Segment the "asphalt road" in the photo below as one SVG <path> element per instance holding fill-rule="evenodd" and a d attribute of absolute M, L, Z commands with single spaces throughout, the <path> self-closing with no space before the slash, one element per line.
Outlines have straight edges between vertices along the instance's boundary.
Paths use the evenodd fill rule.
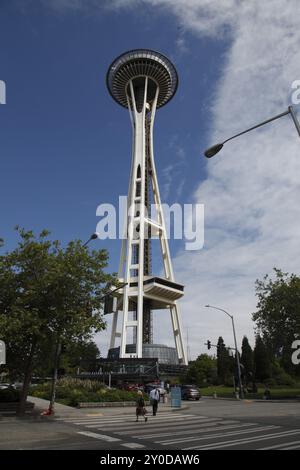
<path fill-rule="evenodd" d="M 168 409 L 160 409 L 156 417 L 149 416 L 146 423 L 140 419 L 139 423 L 135 422 L 134 409 L 127 410 L 128 414 L 121 414 L 118 410 L 92 411 L 53 418 L 0 418 L 0 449 L 84 449 L 111 450 L 115 449 L 167 450 L 205 450 L 226 449 L 230 450 L 243 449 L 300 449 L 300 403 L 247 402 L 203 399 L 198 402 L 189 402 L 186 409 L 174 412 Z"/>

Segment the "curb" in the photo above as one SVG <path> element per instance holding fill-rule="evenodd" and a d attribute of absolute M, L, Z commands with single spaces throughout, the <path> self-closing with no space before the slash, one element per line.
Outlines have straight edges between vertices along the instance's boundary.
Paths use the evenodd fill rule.
<path fill-rule="evenodd" d="M 55 414 L 51 416 L 41 416 L 41 419 L 65 418 L 70 417 L 81 417 L 85 416 L 90 413 L 101 416 L 108 416 L 114 414 L 122 416 L 131 415 L 134 411 L 134 406 L 101 406 L 99 407 L 95 406 L 95 402 L 89 409 L 88 407 L 82 408 L 75 408 L 55 402 Z M 162 411 L 177 412 L 188 409 L 190 407 L 186 404 L 182 404 L 181 408 L 172 408 L 170 404 L 165 404 L 161 403 L 159 409 Z M 36 401 L 35 408 L 36 411 L 43 411 L 48 407 L 49 403 L 47 400 L 41 399 L 35 399 L 34 396 L 32 401 Z"/>
<path fill-rule="evenodd" d="M 284 399 L 271 399 L 267 400 L 261 399 L 251 399 L 253 398 L 246 399 L 248 398 L 241 399 L 237 398 L 219 397 L 213 398 L 215 397 L 207 396 L 203 396 L 203 398 L 211 400 L 219 400 L 228 401 L 239 402 L 243 402 L 250 403 L 248 402 L 265 403 L 298 403 L 300 402 L 300 398 Z"/>
<path fill-rule="evenodd" d="M 87 412 L 90 410 L 96 410 L 96 408 L 81 408 L 79 409 L 74 408 L 74 412 L 69 412 L 71 413 L 65 412 L 61 413 L 60 411 L 55 412 L 54 416 L 43 416 L 42 419 L 46 418 L 60 418 L 75 417 L 79 415 L 81 416 L 85 416 L 85 414 L 81 412 L 85 411 Z M 109 410 L 109 411 L 113 412 L 115 411 L 117 415 L 124 416 L 130 416 L 134 412 L 134 408 L 129 406 L 130 407 L 125 407 L 117 409 L 112 407 L 97 408 L 99 415 L 103 417 L 111 415 L 108 413 L 101 414 L 101 411 Z M 160 411 L 179 412 L 190 408 L 188 407 L 190 406 L 184 405 L 180 408 L 175 408 L 167 407 L 169 408 L 160 407 L 158 413 Z M 80 411 L 76 414 L 76 410 Z M 95 415 L 96 417 L 96 412 Z"/>

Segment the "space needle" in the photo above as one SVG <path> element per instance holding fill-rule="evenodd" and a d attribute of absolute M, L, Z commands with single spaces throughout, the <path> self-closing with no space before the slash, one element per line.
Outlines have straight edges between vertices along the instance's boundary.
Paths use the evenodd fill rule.
<path fill-rule="evenodd" d="M 115 59 L 109 68 L 107 75 L 107 87 L 114 100 L 123 107 L 128 109 L 132 126 L 132 160 L 127 203 L 128 209 L 126 220 L 125 233 L 122 244 L 118 275 L 119 280 L 124 286 L 115 293 L 112 311 L 113 317 L 109 355 L 118 350 L 119 358 L 134 358 L 157 357 L 163 362 L 187 365 L 187 359 L 183 338 L 181 320 L 178 301 L 184 294 L 184 286 L 175 281 L 155 166 L 153 150 L 153 129 L 156 110 L 167 104 L 176 92 L 178 84 L 178 76 L 175 68 L 168 58 L 160 53 L 146 49 L 136 49 L 124 53 Z M 153 313 L 157 309 L 160 316 L 170 311 L 172 330 L 176 348 L 153 343 Z M 152 273 L 152 253 L 153 237 L 159 239 L 161 261 L 163 275 L 157 275 Z M 119 339 L 120 346 L 116 347 Z"/>

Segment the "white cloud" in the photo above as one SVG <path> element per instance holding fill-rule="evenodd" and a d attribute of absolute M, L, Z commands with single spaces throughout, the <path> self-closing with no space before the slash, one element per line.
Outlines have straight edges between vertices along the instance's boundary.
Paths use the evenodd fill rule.
<path fill-rule="evenodd" d="M 185 179 L 184 174 L 186 166 L 186 156 L 185 151 L 177 142 L 177 136 L 171 140 L 169 145 L 170 151 L 174 156 L 175 153 L 176 159 L 175 157 L 174 162 L 166 166 L 161 172 L 163 182 L 162 187 L 162 201 L 166 201 L 170 193 L 171 186 L 177 183 L 175 194 L 176 192 L 176 201 L 180 200 L 183 189 L 185 183 Z"/>
<path fill-rule="evenodd" d="M 137 5 L 142 7 L 143 3 L 148 3 L 143 0 L 39 0 L 44 7 L 50 10 L 53 10 L 60 13 L 79 12 L 81 13 L 92 14 L 105 11 L 116 11 L 123 8 L 127 8 L 134 7 Z M 30 3 L 34 1 L 36 4 L 36 0 L 24 0 Z"/>
<path fill-rule="evenodd" d="M 204 335 L 215 339 L 218 334 L 222 333 L 227 343 L 232 343 L 232 332 L 229 320 L 219 312 L 200 307 L 207 303 L 221 306 L 235 315 L 239 335 L 246 333 L 253 338 L 250 313 L 255 310 L 254 280 L 272 270 L 273 266 L 281 267 L 285 270 L 299 272 L 300 211 L 298 202 L 300 198 L 299 176 L 300 172 L 300 142 L 291 120 L 288 116 L 227 144 L 219 155 L 207 163 L 208 171 L 207 179 L 197 188 L 196 201 L 205 203 L 206 223 L 206 248 L 198 253 L 180 253 L 175 260 L 175 269 L 179 277 L 186 285 L 186 295 L 182 305 L 184 324 L 189 327 L 192 353 L 197 354 Z M 299 28 L 300 20 L 297 14 L 299 5 L 297 1 L 276 0 L 271 2 L 237 2 L 234 11 L 228 3 L 223 26 L 230 24 L 232 41 L 223 73 L 219 80 L 218 90 L 212 109 L 215 131 L 211 136 L 211 143 L 215 143 L 239 131 L 287 109 L 292 82 L 300 76 Z M 205 27 L 193 21 L 190 27 L 200 34 L 205 31 Z M 224 12 L 217 13 L 216 23 L 222 19 Z M 212 9 L 220 2 L 211 2 Z"/>
<path fill-rule="evenodd" d="M 204 349 L 203 344 L 208 337 L 214 340 L 221 333 L 228 345 L 233 343 L 230 320 L 220 312 L 201 308 L 204 304 L 209 303 L 223 307 L 235 315 L 237 331 L 239 336 L 245 333 L 253 339 L 253 325 L 250 314 L 255 310 L 254 281 L 277 266 L 287 271 L 299 272 L 300 210 L 299 206 L 300 196 L 299 176 L 300 172 L 300 142 L 291 120 L 288 116 L 227 144 L 219 155 L 207 163 L 208 172 L 207 179 L 199 185 L 195 195 L 195 201 L 205 203 L 206 223 L 206 248 L 199 252 L 180 252 L 174 261 L 178 279 L 186 284 L 186 293 L 182 306 L 184 324 L 189 330 L 190 347 L 193 355 Z M 207 35 L 221 38 L 226 33 L 231 40 L 224 69 L 218 80 L 218 87 L 211 110 L 214 120 L 214 131 L 211 136 L 211 143 L 215 143 L 235 133 L 287 109 L 293 80 L 300 78 L 300 29 L 299 4 L 297 0 L 283 0 L 242 2 L 237 0 L 220 1 L 214 0 L 148 0 L 150 4 L 170 9 L 184 27 L 199 36 Z"/>
<path fill-rule="evenodd" d="M 186 283 L 186 294 L 182 304 L 184 326 L 189 327 L 189 340 L 193 356 L 203 349 L 202 343 L 208 338 L 215 340 L 217 335 L 222 334 L 226 342 L 232 344 L 232 333 L 229 319 L 218 312 L 202 308 L 205 303 L 217 304 L 235 314 L 238 336 L 246 333 L 251 336 L 253 326 L 249 314 L 255 309 L 254 282 L 257 277 L 261 277 L 275 266 L 299 273 L 300 208 L 300 142 L 291 120 L 288 116 L 227 144 L 219 155 L 207 163 L 208 172 L 206 180 L 198 186 L 195 196 L 196 201 L 205 203 L 206 223 L 206 248 L 199 252 L 180 252 L 174 261 L 178 280 Z M 211 108 L 215 131 L 209 136 L 212 144 L 286 109 L 289 103 L 292 82 L 300 77 L 300 20 L 298 0 L 241 1 L 233 0 L 111 0 L 110 6 L 116 8 L 148 4 L 174 14 L 179 24 L 200 38 L 207 35 L 222 40 L 225 34 L 230 40 L 223 72 L 217 80 L 217 89 Z M 77 8 L 84 3 L 79 0 L 66 0 L 59 2 L 52 0 L 53 4 L 58 3 Z M 95 9 L 102 3 L 88 0 L 84 4 Z"/>

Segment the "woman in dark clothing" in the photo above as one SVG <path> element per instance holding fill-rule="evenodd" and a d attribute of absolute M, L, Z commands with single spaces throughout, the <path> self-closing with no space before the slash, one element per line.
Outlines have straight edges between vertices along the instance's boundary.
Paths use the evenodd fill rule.
<path fill-rule="evenodd" d="M 136 404 L 136 421 L 138 421 L 139 416 L 143 416 L 145 420 L 146 423 L 147 419 L 146 415 L 147 411 L 145 407 L 145 400 L 144 400 L 142 391 L 138 391 L 138 396 Z"/>

